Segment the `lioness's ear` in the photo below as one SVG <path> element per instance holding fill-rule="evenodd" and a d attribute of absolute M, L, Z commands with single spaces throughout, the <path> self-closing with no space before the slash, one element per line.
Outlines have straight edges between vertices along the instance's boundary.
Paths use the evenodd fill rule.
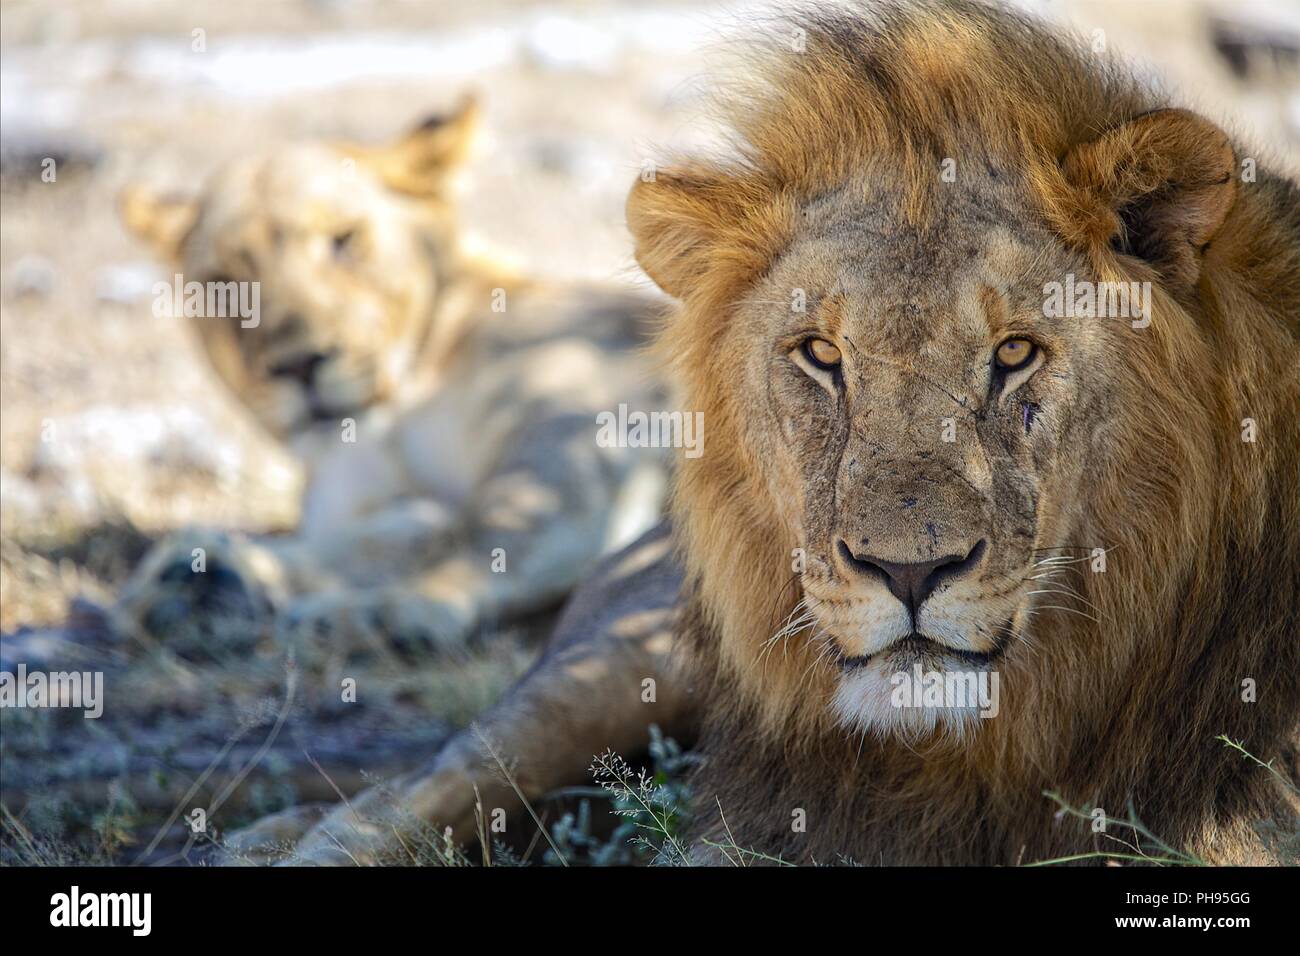
<path fill-rule="evenodd" d="M 1198 280 L 1204 250 L 1226 218 L 1236 196 L 1236 159 L 1229 137 L 1214 124 L 1190 112 L 1177 109 L 1165 109 L 1143 115 L 1067 152 L 1061 166 L 1067 180 L 1090 195 L 1098 214 L 1083 225 L 1090 241 L 1111 243 L 1120 250 L 1153 263 L 1169 284 L 1190 289 Z"/>
<path fill-rule="evenodd" d="M 726 172 L 703 167 L 657 169 L 652 177 L 640 179 L 634 186 L 626 203 L 626 219 L 635 244 L 634 254 L 641 267 L 663 291 L 679 299 L 702 287 L 704 280 L 741 281 L 755 275 L 764 268 L 786 231 L 787 207 L 770 187 L 750 174 Z"/>
<path fill-rule="evenodd" d="M 480 108 L 476 96 L 466 94 L 451 114 L 430 117 L 390 145 L 371 152 L 366 158 L 374 162 L 380 176 L 390 188 L 416 197 L 430 197 L 444 193 L 448 178 L 467 157 L 480 121 Z"/>
<path fill-rule="evenodd" d="M 169 195 L 160 195 L 143 186 L 129 186 L 119 195 L 119 211 L 124 224 L 138 237 L 149 243 L 162 258 L 173 261 L 179 258 L 181 243 L 196 221 L 199 203 L 194 199 Z"/>

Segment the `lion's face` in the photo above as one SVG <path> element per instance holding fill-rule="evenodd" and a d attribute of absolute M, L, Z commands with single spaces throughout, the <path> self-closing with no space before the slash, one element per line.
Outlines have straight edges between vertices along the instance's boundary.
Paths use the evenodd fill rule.
<path fill-rule="evenodd" d="M 390 399 L 410 371 L 429 330 L 441 276 L 449 270 L 454 225 L 441 186 L 455 144 L 447 142 L 470 118 L 463 112 L 452 119 L 427 124 L 392 146 L 376 149 L 318 144 L 295 145 L 240 159 L 221 169 L 198 198 L 167 222 L 160 203 L 128 198 L 127 221 L 167 250 L 186 284 L 256 283 L 255 316 L 204 316 L 191 319 L 217 372 L 272 433 L 289 439 L 321 422 L 334 423 Z"/>
<path fill-rule="evenodd" d="M 1263 859 L 1259 820 L 1294 816 L 1274 777 L 1255 792 L 1213 740 L 1227 726 L 1287 761 L 1296 732 L 1296 576 L 1297 238 L 1295 186 L 1263 171 L 1210 120 L 1163 104 L 1122 69 L 997 7 L 942 1 L 872 4 L 870 11 L 803 10 L 743 49 L 743 69 L 720 84 L 728 147 L 656 167 L 632 186 L 626 212 L 641 267 L 679 303 L 656 340 L 687 409 L 704 415 L 704 454 L 678 457 L 673 493 L 674 531 L 686 574 L 677 626 L 703 714 L 698 788 L 712 808 L 696 832 L 789 859 L 981 864 L 1068 857 L 1098 849 L 1042 812 L 1046 789 L 1079 806 L 1123 805 L 1204 859 Z M 960 710 L 972 670 L 1002 688 L 991 720 Z M 804 833 L 788 824 L 792 806 L 823 822 Z M 912 668 L 940 677 L 907 694 Z"/>
<path fill-rule="evenodd" d="M 1063 514 L 1084 462 L 1070 450 L 1071 420 L 1106 384 L 1077 373 L 1082 368 L 1105 370 L 1106 335 L 1085 322 L 1044 317 L 1044 285 L 1071 273 L 1086 281 L 1086 266 L 1049 236 L 1015 232 L 990 220 L 990 206 L 956 198 L 926 239 L 887 220 L 879 211 L 834 194 L 805 208 L 799 235 L 740 305 L 734 343 L 743 350 L 744 392 L 764 398 L 747 409 L 756 443 L 780 456 L 765 469 L 783 522 L 804 547 L 803 589 L 807 608 L 840 672 L 833 707 L 846 723 L 863 727 L 970 717 L 964 708 L 907 710 L 890 705 L 891 677 L 901 672 L 987 671 L 1011 643 L 1034 597 L 1054 588 L 1056 561 L 1089 553 L 1062 551 Z"/>

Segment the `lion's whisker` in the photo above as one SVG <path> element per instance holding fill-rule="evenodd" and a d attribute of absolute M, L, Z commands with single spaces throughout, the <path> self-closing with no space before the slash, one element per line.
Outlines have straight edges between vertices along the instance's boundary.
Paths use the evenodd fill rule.
<path fill-rule="evenodd" d="M 1093 603 L 1084 598 L 1076 592 L 1066 589 L 1051 589 L 1049 588 L 1026 592 L 1030 595 L 1051 593 L 1065 595 L 1076 599 L 1099 613 L 1100 609 Z"/>
<path fill-rule="evenodd" d="M 1102 622 L 1096 617 L 1088 614 L 1075 608 L 1065 606 L 1053 605 L 1040 605 L 1040 609 L 1054 609 L 1063 611 L 1069 613 L 1074 613 L 1078 615 L 1099 624 Z"/>

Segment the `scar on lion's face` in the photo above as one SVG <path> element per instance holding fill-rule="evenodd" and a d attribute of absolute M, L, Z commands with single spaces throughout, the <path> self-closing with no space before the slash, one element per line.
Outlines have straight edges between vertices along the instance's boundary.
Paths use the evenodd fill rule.
<path fill-rule="evenodd" d="M 768 358 L 750 371 L 767 380 L 768 410 L 784 435 L 783 465 L 772 472 L 802 476 L 802 487 L 829 493 L 777 495 L 790 525 L 801 529 L 809 561 L 803 579 L 804 596 L 842 669 L 856 683 L 911 669 L 992 668 L 1022 624 L 1027 600 L 1053 571 L 1039 564 L 1046 555 L 1059 555 L 1054 515 L 1079 463 L 1061 451 L 1078 398 L 1074 368 L 1090 364 L 1105 347 L 1105 330 L 1051 320 L 1044 312 L 1044 286 L 1053 277 L 1072 272 L 1086 279 L 1089 267 L 1048 234 L 1029 234 L 1007 195 L 1004 224 L 978 230 L 960 197 L 954 197 L 943 227 L 924 236 L 899 229 L 878 209 L 831 201 L 810 204 L 800 234 L 743 301 L 736 326 L 769 342 Z M 796 288 L 806 303 L 801 312 L 788 307 Z M 987 202 L 977 212 L 987 222 Z"/>

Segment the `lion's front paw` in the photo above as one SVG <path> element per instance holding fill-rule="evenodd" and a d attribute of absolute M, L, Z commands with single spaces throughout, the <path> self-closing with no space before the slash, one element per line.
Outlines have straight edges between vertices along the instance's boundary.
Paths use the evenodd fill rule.
<path fill-rule="evenodd" d="M 393 780 L 390 784 L 373 786 L 338 807 L 309 829 L 281 862 L 291 865 L 358 866 L 393 864 L 445 865 L 465 862 L 462 846 L 474 837 L 475 792 L 472 780 L 461 769 L 447 767 L 428 771 L 415 771 Z"/>
<path fill-rule="evenodd" d="M 128 634 L 165 643 L 184 656 L 212 651 L 211 643 L 218 640 L 224 649 L 249 644 L 270 620 L 277 597 L 275 560 L 263 549 L 242 536 L 213 532 L 176 532 L 147 554 L 120 596 L 112 612 L 114 623 Z"/>
<path fill-rule="evenodd" d="M 308 595 L 292 602 L 281 617 L 279 630 L 284 640 L 292 646 L 331 656 L 352 657 L 385 654 L 414 658 L 464 643 L 473 629 L 470 615 L 448 602 L 433 600 L 398 590 L 378 588 L 374 589 L 345 589 Z"/>
<path fill-rule="evenodd" d="M 295 806 L 262 818 L 246 827 L 225 836 L 220 849 L 212 861 L 216 866 L 234 866 L 267 865 L 292 859 L 299 841 L 333 809 L 331 805 L 314 803 Z"/>
<path fill-rule="evenodd" d="M 212 862 L 218 866 L 285 865 L 347 866 L 370 865 L 397 859 L 402 853 L 403 833 L 409 836 L 421 830 L 421 824 L 402 806 L 401 794 L 410 783 L 410 777 L 400 777 L 389 785 L 374 786 L 337 805 L 309 804 L 292 807 L 258 820 L 246 827 L 225 837 Z"/>

